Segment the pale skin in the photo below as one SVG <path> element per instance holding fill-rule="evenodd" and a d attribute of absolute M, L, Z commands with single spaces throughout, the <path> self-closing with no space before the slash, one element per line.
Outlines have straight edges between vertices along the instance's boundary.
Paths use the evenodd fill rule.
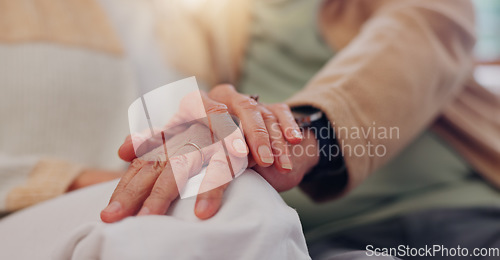
<path fill-rule="evenodd" d="M 294 119 L 288 106 L 284 104 L 265 105 L 259 103 L 247 96 L 239 93 L 231 85 L 219 85 L 210 92 L 202 95 L 204 107 L 207 114 L 235 114 L 240 120 L 245 135 L 232 134 L 224 138 L 231 161 L 238 162 L 237 158 L 248 158 L 248 167 L 254 169 L 261 175 L 278 191 L 285 191 L 298 185 L 306 173 L 310 171 L 319 161 L 318 152 L 294 154 L 290 153 L 290 148 L 297 146 L 313 151 L 319 150 L 314 135 L 308 133 L 302 134 Z M 111 223 L 133 215 L 160 215 L 165 213 L 170 205 L 179 195 L 179 185 L 183 185 L 179 178 L 183 180 L 199 171 L 204 163 L 208 164 L 206 176 L 203 180 L 202 187 L 208 183 L 214 183 L 214 178 L 222 178 L 220 173 L 228 170 L 226 155 L 209 144 L 204 144 L 210 137 L 211 126 L 201 122 L 183 129 L 167 142 L 170 151 L 176 151 L 166 163 L 156 163 L 145 160 L 143 157 L 137 158 L 130 136 L 119 149 L 119 157 L 132 163 L 118 185 L 110 200 L 109 206 L 101 212 L 101 218 L 104 222 Z M 197 195 L 194 212 L 201 220 L 214 216 L 221 206 L 223 194 L 230 182 Z M 203 147 L 201 152 L 203 156 L 192 147 L 185 146 L 186 139 Z M 174 176 L 172 169 L 181 161 L 183 172 Z M 180 113 L 179 118 L 189 120 L 189 113 Z M 236 163 L 232 168 L 241 166 Z M 190 111 L 194 107 L 190 103 Z M 201 162 L 202 157 L 206 162 Z"/>

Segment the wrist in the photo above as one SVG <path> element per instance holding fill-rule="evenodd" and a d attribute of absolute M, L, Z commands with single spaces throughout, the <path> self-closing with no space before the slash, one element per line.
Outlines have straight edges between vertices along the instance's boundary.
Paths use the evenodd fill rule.
<path fill-rule="evenodd" d="M 303 129 L 303 138 L 301 143 L 297 145 L 292 145 L 290 148 L 290 153 L 292 154 L 294 163 L 294 170 L 301 174 L 301 176 L 306 176 L 310 172 L 319 164 L 320 160 L 319 149 L 319 145 L 314 132 L 308 129 Z"/>
<path fill-rule="evenodd" d="M 314 165 L 310 168 L 308 168 L 308 171 L 301 182 L 321 182 L 331 177 L 328 176 L 335 176 L 336 179 L 340 175 L 345 175 L 345 164 L 342 155 L 338 152 L 340 149 L 336 139 L 336 135 L 334 129 L 324 114 L 323 114 L 321 118 L 313 120 L 309 120 L 309 123 L 303 132 L 308 135 L 308 139 L 314 140 L 316 147 L 316 157 L 314 161 Z M 314 112 L 310 117 L 316 114 Z"/>
<path fill-rule="evenodd" d="M 319 144 L 315 134 L 314 131 L 313 131 L 309 129 L 305 129 L 303 132 L 304 138 L 302 142 L 304 146 L 304 150 L 306 158 L 308 168 L 306 174 L 308 174 L 313 168 L 319 164 L 320 160 L 320 155 Z"/>

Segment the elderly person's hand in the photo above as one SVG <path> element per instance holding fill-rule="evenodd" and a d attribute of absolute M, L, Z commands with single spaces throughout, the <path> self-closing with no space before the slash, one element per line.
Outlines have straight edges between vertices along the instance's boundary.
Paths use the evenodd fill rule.
<path fill-rule="evenodd" d="M 253 158 L 257 164 L 262 167 L 267 167 L 273 164 L 279 172 L 284 173 L 290 172 L 293 166 L 288 148 L 288 143 L 293 144 L 297 144 L 301 142 L 303 137 L 299 127 L 296 122 L 288 105 L 284 104 L 278 104 L 266 105 L 259 103 L 252 98 L 246 95 L 238 93 L 232 85 L 219 85 L 208 93 L 209 98 L 215 101 L 226 105 L 229 113 L 236 115 L 241 121 L 245 134 L 246 140 L 251 152 Z"/>
<path fill-rule="evenodd" d="M 319 157 L 318 144 L 314 133 L 307 129 L 303 135 L 292 114 L 288 105 L 284 104 L 262 104 L 245 95 L 238 93 L 232 85 L 219 85 L 212 90 L 208 95 L 213 100 L 227 105 L 229 113 L 237 115 L 241 120 L 247 141 L 248 145 L 251 149 L 253 157 L 256 161 L 251 160 L 248 168 L 252 168 L 260 174 L 279 192 L 288 190 L 298 185 L 306 174 L 318 163 Z M 273 168 L 259 159 L 259 147 L 269 145 L 269 141 L 275 158 Z"/>
<path fill-rule="evenodd" d="M 263 167 L 274 165 L 282 174 L 293 170 L 287 143 L 294 144 L 300 143 L 303 137 L 299 127 L 295 121 L 290 109 L 287 104 L 280 104 L 264 105 L 249 96 L 238 93 L 232 85 L 219 85 L 207 94 L 202 91 L 186 95 L 182 100 L 178 112 L 161 130 L 168 134 L 173 135 L 181 132 L 186 129 L 178 126 L 196 119 L 211 129 L 217 135 L 226 140 L 228 153 L 236 155 L 248 152 L 247 145 L 250 151 L 250 160 Z M 161 143 L 161 138 L 151 138 L 143 141 L 151 143 L 143 146 L 144 149 L 134 150 L 129 137 L 119 151 L 119 156 L 126 161 L 131 161 L 135 158 L 145 153 L 143 150 L 147 151 Z M 221 115 L 234 114 L 241 122 L 241 126 L 244 131 L 246 142 L 237 133 L 233 132 L 235 126 L 225 122 L 228 118 Z M 210 120 L 198 120 L 206 117 Z"/>
<path fill-rule="evenodd" d="M 134 159 L 125 175 L 121 179 L 112 196 L 108 207 L 101 212 L 101 219 L 105 222 L 111 223 L 136 214 L 140 215 L 165 214 L 170 205 L 177 197 L 189 178 L 199 173 L 203 165 L 208 164 L 205 176 L 201 185 L 195 208 L 196 215 L 201 219 L 205 219 L 214 215 L 220 207 L 223 193 L 232 177 L 231 169 L 240 170 L 246 168 L 247 162 L 246 153 L 243 153 L 243 157 L 227 156 L 221 142 L 213 142 L 212 132 L 203 124 L 196 123 L 191 125 L 184 131 L 168 139 L 165 144 L 158 147 L 138 158 Z M 230 160 L 231 165 L 227 164 Z"/>
<path fill-rule="evenodd" d="M 135 214 L 164 214 L 181 189 L 187 179 L 198 173 L 204 164 L 208 163 L 207 175 L 200 189 L 195 208 L 196 215 L 203 219 L 213 216 L 220 207 L 223 192 L 231 178 L 228 174 L 220 174 L 225 170 L 232 169 L 231 176 L 242 168 L 246 168 L 246 155 L 250 152 L 250 163 L 264 168 L 274 165 L 274 169 L 271 174 L 285 175 L 293 170 L 287 143 L 297 144 L 301 142 L 303 137 L 288 106 L 283 104 L 265 105 L 258 103 L 254 98 L 238 93 L 231 85 L 219 85 L 208 94 L 201 92 L 192 94 L 201 96 L 202 105 L 195 96 L 187 95 L 181 102 L 180 109 L 161 131 L 163 136 L 158 135 L 138 141 L 142 144 L 137 146 L 132 137 L 127 138 L 119 151 L 120 157 L 127 161 L 134 161 L 116 189 L 107 208 L 102 212 L 101 217 L 105 222 L 113 222 Z M 151 155 L 159 152 L 162 143 L 168 138 L 167 146 L 176 147 L 180 153 L 187 148 L 194 148 L 186 145 L 187 140 L 194 140 L 197 145 L 203 147 L 209 146 L 213 143 L 214 136 L 222 141 L 217 149 L 200 150 L 201 158 L 195 159 L 196 153 L 190 153 L 190 156 L 182 154 L 167 152 L 170 164 L 167 168 L 165 163 L 155 163 Z M 237 115 L 245 132 L 244 138 L 232 120 L 227 120 L 229 114 Z M 294 174 L 284 177 L 290 183 L 297 184 L 299 174 L 294 170 Z M 189 128 L 185 126 L 189 122 L 199 122 Z M 245 157 L 245 164 L 241 163 L 241 157 Z M 175 176 L 175 172 L 182 172 L 181 176 Z M 205 125 L 205 131 L 202 130 L 201 125 Z M 207 160 L 201 161 L 204 156 Z"/>
<path fill-rule="evenodd" d="M 295 187 L 301 182 L 305 175 L 311 171 L 319 162 L 319 149 L 315 134 L 309 130 L 305 130 L 303 137 L 303 141 L 299 144 L 289 146 L 291 160 L 294 165 L 293 170 L 286 174 L 279 174 L 279 170 L 274 167 L 264 167 L 257 165 L 248 165 L 258 173 L 279 192 L 285 191 Z"/>

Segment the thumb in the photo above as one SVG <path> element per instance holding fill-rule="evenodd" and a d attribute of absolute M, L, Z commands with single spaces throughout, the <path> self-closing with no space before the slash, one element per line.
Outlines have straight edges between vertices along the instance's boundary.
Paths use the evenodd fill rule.
<path fill-rule="evenodd" d="M 118 154 L 121 159 L 125 161 L 130 162 L 134 159 L 136 158 L 136 156 L 133 145 L 132 140 L 130 135 L 128 135 L 125 140 L 123 144 L 120 147 L 118 151 Z"/>

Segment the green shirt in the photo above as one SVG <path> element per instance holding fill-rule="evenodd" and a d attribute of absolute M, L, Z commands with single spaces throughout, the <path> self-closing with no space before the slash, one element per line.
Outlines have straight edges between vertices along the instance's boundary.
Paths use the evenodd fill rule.
<path fill-rule="evenodd" d="M 244 93 L 260 95 L 260 101 L 267 103 L 281 102 L 289 97 L 302 88 L 324 65 L 335 53 L 324 43 L 318 28 L 316 14 L 321 0 L 253 0 L 253 22 L 250 29 L 251 37 L 243 69 L 244 73 L 238 85 L 239 90 Z"/>
<path fill-rule="evenodd" d="M 315 204 L 297 188 L 281 194 L 290 207 L 296 208 L 301 218 L 304 230 L 308 240 L 321 238 L 349 228 L 419 210 L 448 207 L 462 207 L 498 205 L 500 194 L 479 177 L 468 163 L 435 134 L 428 130 L 419 137 L 396 158 L 374 173 L 362 184 L 346 196 L 337 200 L 321 204 Z M 242 92 L 250 94 L 259 94 L 263 103 L 283 101 L 303 87 L 322 67 L 334 54 L 321 37 L 317 26 L 318 8 L 321 0 L 254 0 L 251 38 L 244 65 L 244 74 L 238 86 Z"/>

